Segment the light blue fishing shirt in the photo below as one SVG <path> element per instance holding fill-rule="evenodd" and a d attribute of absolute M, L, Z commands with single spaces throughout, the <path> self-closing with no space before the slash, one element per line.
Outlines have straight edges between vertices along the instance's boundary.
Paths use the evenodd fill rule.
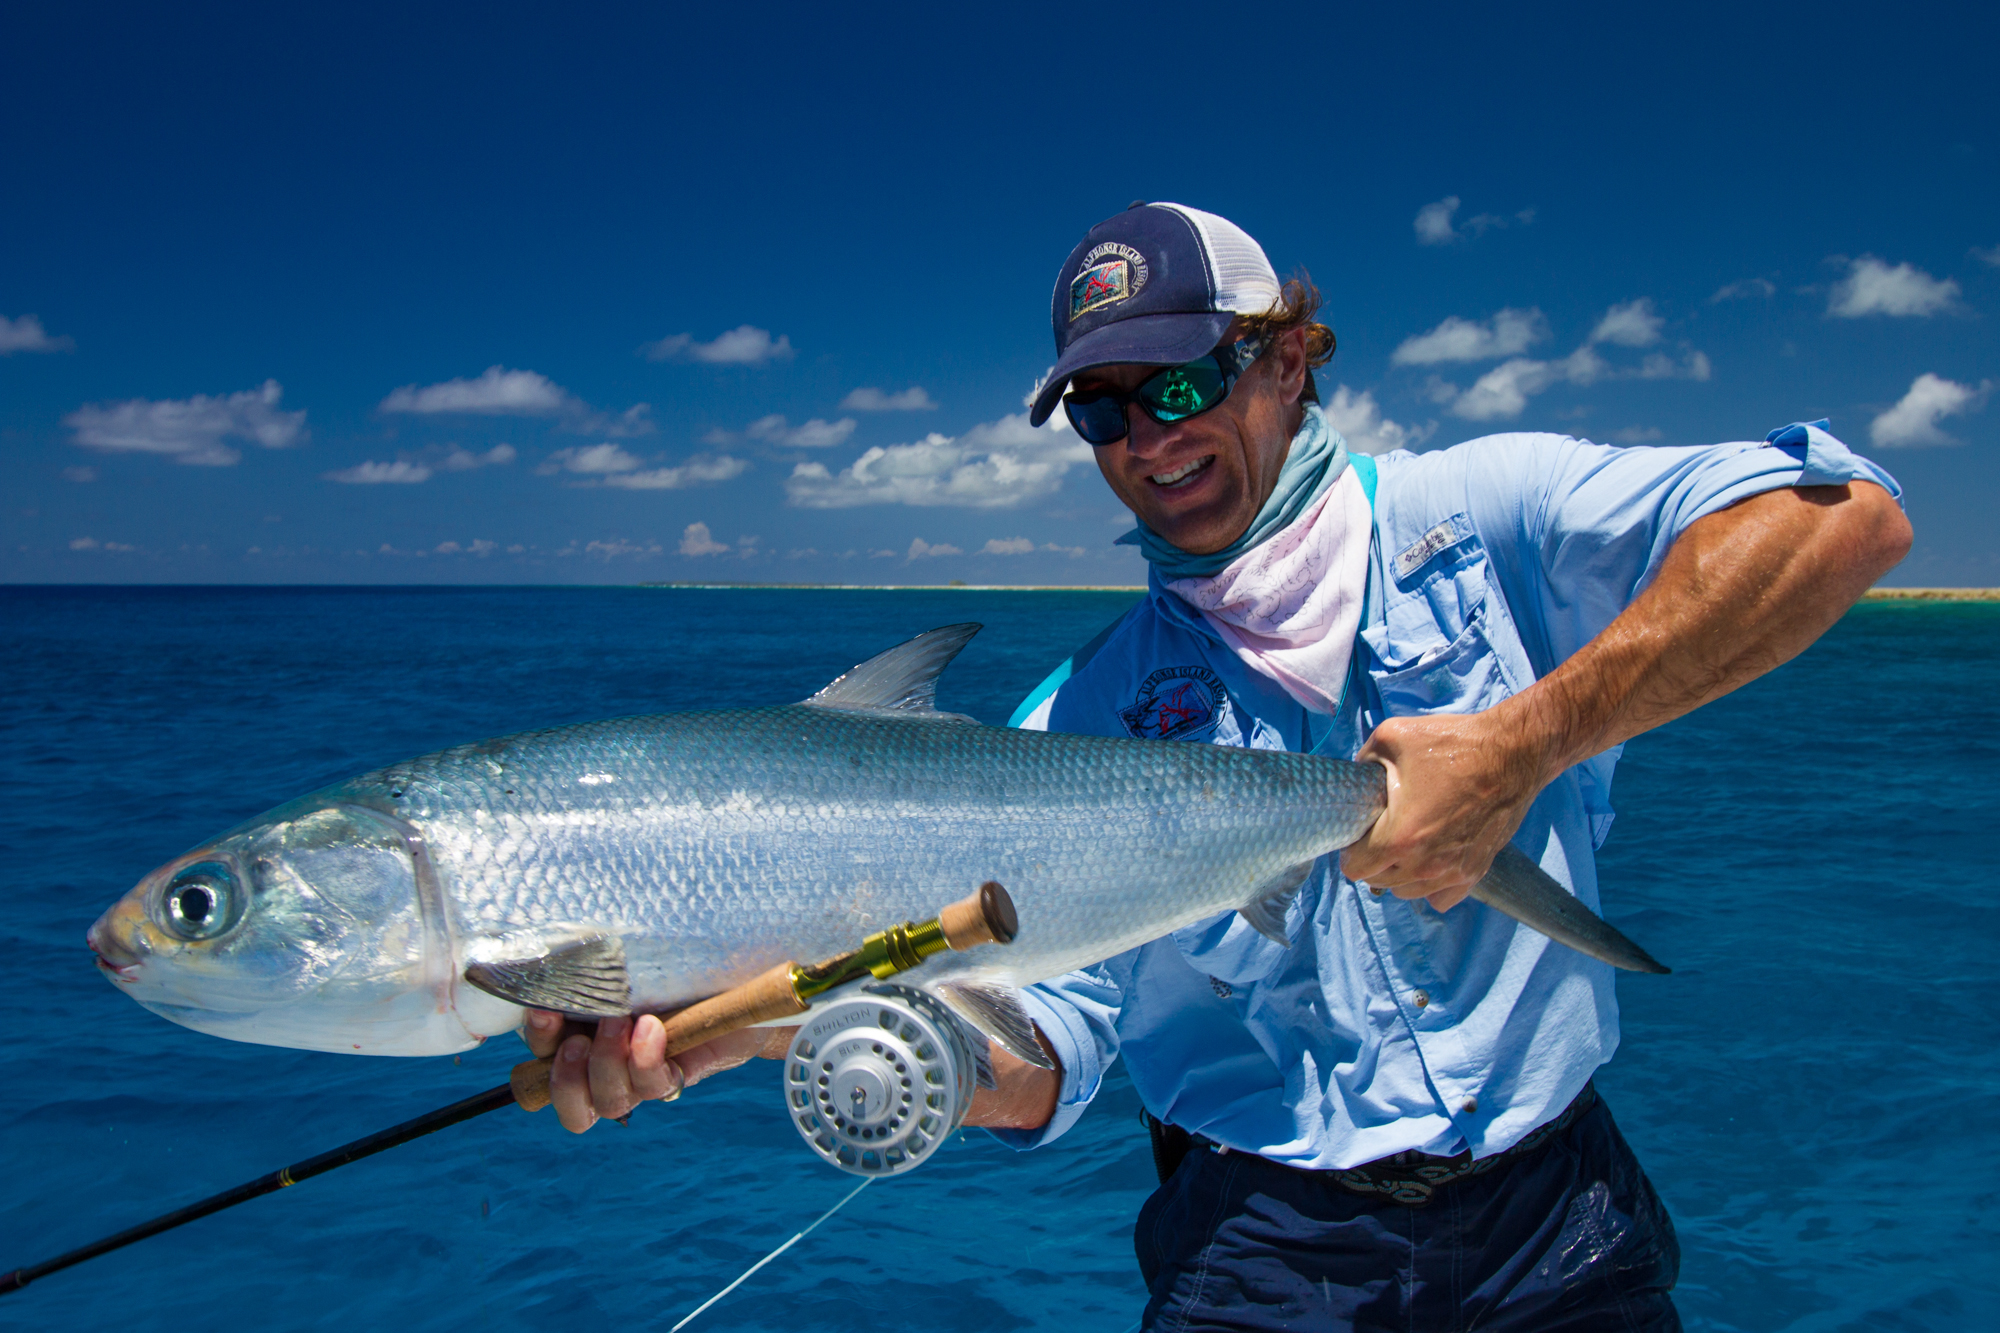
<path fill-rule="evenodd" d="M 1618 1046 L 1614 971 L 1473 902 L 1445 914 L 1346 881 L 1333 855 L 1321 859 L 1287 914 L 1288 950 L 1263 937 L 1232 912 L 1026 991 L 1026 1005 L 1063 1065 L 1056 1114 L 1041 1131 L 995 1131 L 1004 1142 L 1025 1149 L 1059 1138 L 1084 1111 L 1113 1061 L 1122 1057 L 1144 1105 L 1157 1117 L 1228 1146 L 1303 1168 L 1342 1169 L 1404 1150 L 1483 1156 L 1502 1151 L 1563 1109 Z M 1180 740 L 1351 756 L 1384 717 L 1483 711 L 1548 673 L 1606 627 L 1651 580 L 1674 539 L 1693 521 L 1767 489 L 1871 481 L 1901 499 L 1895 479 L 1833 438 L 1823 422 L 1774 430 L 1769 440 L 1690 448 L 1613 448 L 1550 433 L 1488 435 L 1443 451 L 1352 460 L 1374 495 L 1374 566 L 1346 698 L 1336 716 L 1311 713 L 1238 659 L 1154 573 L 1147 598 L 1057 669 L 1016 712 L 1014 726 L 1117 737 L 1134 734 L 1127 720 Z M 1567 770 L 1536 799 L 1513 842 L 1593 909 L 1600 903 L 1593 856 L 1613 821 L 1609 792 L 1621 746 Z M 1191 681 L 1199 687 L 1162 713 L 1158 700 Z"/>

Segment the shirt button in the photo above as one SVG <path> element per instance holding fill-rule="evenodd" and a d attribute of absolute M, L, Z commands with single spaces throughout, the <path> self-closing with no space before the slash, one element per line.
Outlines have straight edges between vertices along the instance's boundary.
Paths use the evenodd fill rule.
<path fill-rule="evenodd" d="M 1469 1115 L 1478 1113 L 1478 1104 L 1476 1099 L 1469 1098 L 1464 1103 L 1461 1109 L 1464 1113 Z"/>
<path fill-rule="evenodd" d="M 1416 1006 L 1421 1009 L 1428 1006 L 1430 999 L 1426 991 L 1419 990 L 1414 993 L 1413 999 Z"/>
<path fill-rule="evenodd" d="M 1381 887 L 1370 885 L 1369 890 L 1372 895 L 1379 897 L 1384 891 Z"/>

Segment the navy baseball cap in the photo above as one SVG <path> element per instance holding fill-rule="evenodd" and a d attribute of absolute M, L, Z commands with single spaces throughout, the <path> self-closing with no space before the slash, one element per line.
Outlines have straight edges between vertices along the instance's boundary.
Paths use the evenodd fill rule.
<path fill-rule="evenodd" d="M 1263 250 L 1245 231 L 1220 216 L 1172 203 L 1141 203 L 1095 226 L 1072 252 L 1061 271 L 1053 294 L 1052 319 L 1058 359 L 1031 399 L 1030 422 L 1038 427 L 1050 417 L 1073 375 L 1096 367 L 1115 364 L 1177 365 L 1211 353 L 1236 315 L 1262 315 L 1280 299 L 1280 284 Z"/>

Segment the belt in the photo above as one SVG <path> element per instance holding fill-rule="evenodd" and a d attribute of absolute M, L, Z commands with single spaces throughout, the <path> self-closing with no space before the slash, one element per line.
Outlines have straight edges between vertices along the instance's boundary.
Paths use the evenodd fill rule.
<path fill-rule="evenodd" d="M 1594 1085 L 1588 1084 L 1564 1110 L 1504 1151 L 1475 1160 L 1469 1151 L 1447 1157 L 1408 1150 L 1350 1168 L 1326 1170 L 1293 1167 L 1261 1158 L 1282 1169 L 1324 1178 L 1351 1192 L 1411 1206 L 1427 1205 L 1438 1190 L 1457 1181 L 1489 1172 L 1535 1152 L 1572 1125 L 1596 1103 Z M 1149 1128 L 1155 1126 L 1156 1155 L 1163 1136 L 1185 1134 L 1190 1148 L 1201 1147 L 1227 1153 L 1229 1149 L 1206 1137 L 1158 1121 L 1147 1115 Z"/>

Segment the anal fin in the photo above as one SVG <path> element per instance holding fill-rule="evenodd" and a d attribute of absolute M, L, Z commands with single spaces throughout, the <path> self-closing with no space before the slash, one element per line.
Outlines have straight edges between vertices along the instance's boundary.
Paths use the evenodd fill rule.
<path fill-rule="evenodd" d="M 945 982 L 928 988 L 970 1025 L 1022 1061 L 1043 1069 L 1053 1070 L 1055 1066 L 1036 1035 L 1033 1023 L 1013 988 L 972 982 Z"/>
<path fill-rule="evenodd" d="M 622 1016 L 631 1013 L 631 994 L 622 941 L 616 934 L 595 932 L 576 936 L 534 955 L 473 961 L 465 970 L 465 980 L 482 991 L 513 1003 L 583 1017 Z"/>
<path fill-rule="evenodd" d="M 1261 934 L 1288 949 L 1291 943 L 1286 931 L 1286 918 L 1290 905 L 1313 869 L 1315 862 L 1310 861 L 1285 868 L 1255 888 L 1250 902 L 1238 910 L 1243 919 Z"/>

